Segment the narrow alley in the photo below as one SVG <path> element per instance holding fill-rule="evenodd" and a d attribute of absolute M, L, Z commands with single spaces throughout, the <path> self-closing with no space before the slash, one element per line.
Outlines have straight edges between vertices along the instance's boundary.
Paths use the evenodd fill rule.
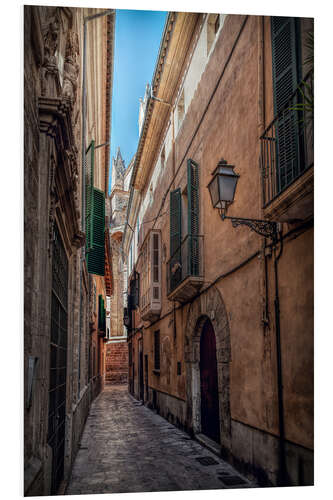
<path fill-rule="evenodd" d="M 66 494 L 85 494 L 139 492 L 235 488 L 254 486 L 232 467 L 186 434 L 146 407 L 129 395 L 126 386 L 115 386 L 107 385 L 104 390 L 93 402 L 86 424 Z"/>
<path fill-rule="evenodd" d="M 311 17 L 141 10 L 29 5 L 24 7 L 24 354 L 24 496 L 97 493 L 146 492 L 285 486 L 312 486 L 314 482 L 314 98 L 314 21 Z"/>

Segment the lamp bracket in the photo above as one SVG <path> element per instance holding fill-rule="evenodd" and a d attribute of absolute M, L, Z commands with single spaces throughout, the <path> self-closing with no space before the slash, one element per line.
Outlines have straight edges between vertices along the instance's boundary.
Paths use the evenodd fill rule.
<path fill-rule="evenodd" d="M 250 229 L 258 234 L 267 238 L 271 238 L 273 242 L 276 242 L 278 233 L 277 222 L 253 219 L 240 218 L 232 217 L 221 214 L 222 220 L 226 219 L 230 219 L 234 228 L 240 225 L 247 225 Z"/>

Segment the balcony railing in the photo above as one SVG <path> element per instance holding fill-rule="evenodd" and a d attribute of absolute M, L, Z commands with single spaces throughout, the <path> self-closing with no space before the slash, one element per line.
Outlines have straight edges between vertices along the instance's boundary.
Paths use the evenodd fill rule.
<path fill-rule="evenodd" d="M 167 284 L 168 296 L 172 295 L 171 299 L 180 300 L 184 300 L 188 295 L 186 291 L 186 297 L 179 297 L 173 293 L 179 286 L 190 278 L 190 288 L 193 289 L 193 293 L 189 290 L 189 295 L 193 295 L 194 291 L 201 287 L 202 285 L 204 274 L 204 269 L 203 265 L 204 261 L 203 256 L 203 235 L 187 235 L 182 241 L 181 245 L 171 257 L 167 263 Z"/>
<path fill-rule="evenodd" d="M 313 72 L 309 72 L 304 80 L 293 94 L 283 109 L 274 119 L 260 138 L 261 144 L 261 151 L 260 164 L 262 176 L 263 202 L 264 208 L 268 205 L 313 164 Z"/>

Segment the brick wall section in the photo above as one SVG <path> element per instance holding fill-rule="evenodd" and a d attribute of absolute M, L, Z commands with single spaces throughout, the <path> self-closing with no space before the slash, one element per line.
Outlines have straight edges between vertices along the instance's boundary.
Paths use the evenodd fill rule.
<path fill-rule="evenodd" d="M 106 383 L 115 384 L 127 384 L 128 372 L 128 346 L 127 342 L 120 342 L 118 343 L 110 343 L 106 345 Z"/>

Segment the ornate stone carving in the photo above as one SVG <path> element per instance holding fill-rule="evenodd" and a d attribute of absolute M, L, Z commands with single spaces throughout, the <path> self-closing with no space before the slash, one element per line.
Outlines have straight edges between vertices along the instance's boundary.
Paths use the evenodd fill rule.
<path fill-rule="evenodd" d="M 115 210 L 121 210 L 127 208 L 128 201 L 127 197 L 125 198 L 124 198 L 120 196 L 116 196 L 115 202 Z"/>
<path fill-rule="evenodd" d="M 59 92 L 59 76 L 56 52 L 57 52 L 59 43 L 60 20 L 57 9 L 56 9 L 44 25 L 42 29 L 44 46 L 44 60 L 41 72 L 41 93 L 43 97 L 47 94 L 53 96 L 57 96 Z"/>
<path fill-rule="evenodd" d="M 74 105 L 76 101 L 77 91 L 77 84 L 79 72 L 79 65 L 77 60 L 79 53 L 79 42 L 77 33 L 72 30 L 69 30 L 67 36 L 63 80 L 63 84 L 62 95 L 67 98 L 71 100 L 72 104 Z"/>

